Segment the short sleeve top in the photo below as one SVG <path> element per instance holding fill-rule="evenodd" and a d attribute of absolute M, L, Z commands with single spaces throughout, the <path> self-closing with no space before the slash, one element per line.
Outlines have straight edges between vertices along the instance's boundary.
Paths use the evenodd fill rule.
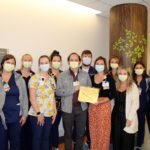
<path fill-rule="evenodd" d="M 55 111 L 56 111 L 54 106 L 55 100 L 55 92 L 53 88 L 53 84 L 51 83 L 54 83 L 53 79 L 50 77 L 48 80 L 38 74 L 36 74 L 32 76 L 29 82 L 29 88 L 32 88 L 36 90 L 36 93 L 35 98 L 40 111 L 45 117 L 49 117 L 53 115 L 54 115 Z M 37 114 L 33 107 L 31 106 L 29 111 L 29 115 L 34 116 L 38 116 L 35 114 Z"/>

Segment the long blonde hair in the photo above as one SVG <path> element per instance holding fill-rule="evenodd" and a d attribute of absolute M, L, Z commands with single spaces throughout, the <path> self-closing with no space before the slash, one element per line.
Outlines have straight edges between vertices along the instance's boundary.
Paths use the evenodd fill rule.
<path fill-rule="evenodd" d="M 127 73 L 128 77 L 126 81 L 127 87 L 127 91 L 130 91 L 131 87 L 132 89 L 133 81 L 131 73 L 132 75 L 131 70 L 132 69 L 122 66 L 120 66 L 117 71 L 116 82 L 116 89 L 118 89 L 120 87 L 121 83 L 121 82 L 118 77 L 121 71 L 121 70 L 125 70 Z"/>

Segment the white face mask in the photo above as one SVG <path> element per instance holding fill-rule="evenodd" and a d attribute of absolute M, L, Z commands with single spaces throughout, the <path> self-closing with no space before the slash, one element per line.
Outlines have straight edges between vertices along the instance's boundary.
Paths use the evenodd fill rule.
<path fill-rule="evenodd" d="M 23 61 L 23 67 L 27 68 L 31 68 L 32 65 L 32 61 Z"/>
<path fill-rule="evenodd" d="M 142 75 L 144 70 L 142 69 L 135 69 L 135 74 L 140 75 Z"/>
<path fill-rule="evenodd" d="M 82 63 L 85 65 L 90 65 L 92 60 L 90 57 L 83 57 L 82 59 Z"/>
<path fill-rule="evenodd" d="M 119 74 L 118 79 L 119 77 L 119 80 L 123 82 L 127 80 L 128 76 L 129 75 L 125 75 Z"/>
<path fill-rule="evenodd" d="M 52 67 L 55 69 L 59 69 L 61 65 L 61 63 L 59 62 L 52 62 Z"/>
<path fill-rule="evenodd" d="M 46 72 L 49 70 L 50 66 L 49 64 L 40 64 L 40 67 L 41 71 Z"/>
<path fill-rule="evenodd" d="M 69 66 L 73 69 L 80 67 L 79 66 L 79 62 L 74 61 L 70 61 Z"/>
<path fill-rule="evenodd" d="M 15 65 L 14 64 L 4 63 L 4 66 L 3 67 L 6 72 L 11 72 L 15 69 Z"/>
<path fill-rule="evenodd" d="M 116 63 L 110 63 L 110 67 L 113 69 L 117 69 L 118 68 L 118 64 Z"/>

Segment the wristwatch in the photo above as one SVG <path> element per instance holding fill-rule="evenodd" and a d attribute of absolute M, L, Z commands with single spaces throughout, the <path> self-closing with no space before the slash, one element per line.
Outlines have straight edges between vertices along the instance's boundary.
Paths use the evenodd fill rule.
<path fill-rule="evenodd" d="M 37 115 L 40 115 L 41 113 L 42 112 L 37 112 Z"/>

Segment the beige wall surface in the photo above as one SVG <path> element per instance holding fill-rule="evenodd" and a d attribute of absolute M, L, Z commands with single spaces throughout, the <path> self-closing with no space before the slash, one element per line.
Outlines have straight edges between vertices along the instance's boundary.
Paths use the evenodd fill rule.
<path fill-rule="evenodd" d="M 20 62 L 21 56 L 25 53 L 29 53 L 33 55 L 34 60 L 33 69 L 37 71 L 37 61 L 39 56 L 43 54 L 49 55 L 55 49 L 59 50 L 62 56 L 63 60 L 63 69 L 66 69 L 67 65 L 66 59 L 69 54 L 74 51 L 80 54 L 82 50 L 87 49 L 92 50 L 94 59 L 98 56 L 101 55 L 108 58 L 109 48 L 109 26 L 108 19 L 96 15 L 91 13 L 79 10 L 75 7 L 64 1 L 65 2 L 50 0 L 12 0 L 14 1 L 6 0 L 0 0 L 0 48 L 4 48 L 9 49 L 9 53 L 11 53 L 15 55 L 17 59 L 17 68 L 20 67 Z"/>

